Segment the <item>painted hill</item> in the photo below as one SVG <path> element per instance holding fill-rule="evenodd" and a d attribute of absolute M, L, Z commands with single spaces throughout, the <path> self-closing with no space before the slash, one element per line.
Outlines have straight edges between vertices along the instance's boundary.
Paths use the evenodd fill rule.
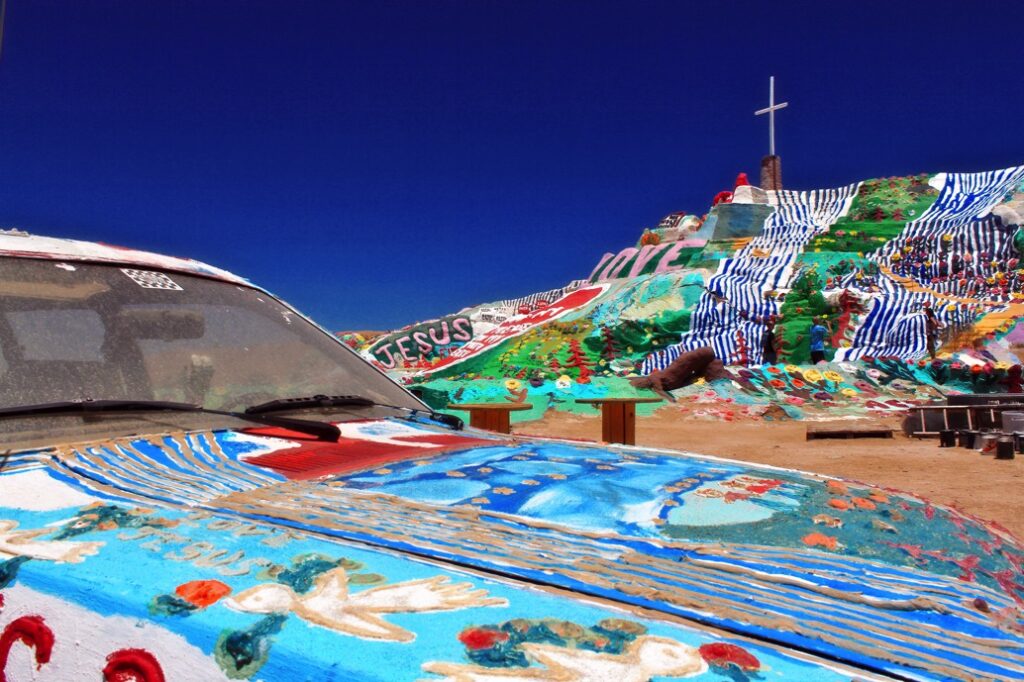
<path fill-rule="evenodd" d="M 600 258 L 590 275 L 554 290 L 479 305 L 357 344 L 365 357 L 419 391 L 436 408 L 453 401 L 508 400 L 530 402 L 536 407 L 521 418 L 535 418 L 548 408 L 580 411 L 571 398 L 636 394 L 626 378 L 666 366 L 684 350 L 710 345 L 729 366 L 733 379 L 679 389 L 683 410 L 728 418 L 764 415 L 766 406 L 778 405 L 791 417 L 897 409 L 951 392 L 1006 390 L 1007 370 L 1018 363 L 1024 330 L 1018 323 L 1024 311 L 1021 217 L 1024 212 L 1024 170 L 1023 166 L 983 173 L 948 173 L 876 179 L 831 189 L 765 191 L 745 184 L 719 198 L 705 215 L 672 214 L 641 235 L 637 244 Z M 807 334 L 813 315 L 824 315 L 832 329 L 827 363 L 810 368 Z M 762 366 L 763 319 L 778 314 L 776 330 L 783 343 L 778 365 Z M 937 360 L 927 358 L 924 306 L 932 306 L 945 328 Z M 777 407 L 767 413 L 783 416 Z"/>

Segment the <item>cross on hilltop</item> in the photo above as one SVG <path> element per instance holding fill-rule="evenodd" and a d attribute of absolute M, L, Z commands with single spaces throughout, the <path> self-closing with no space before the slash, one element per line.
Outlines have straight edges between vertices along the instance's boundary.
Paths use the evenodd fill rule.
<path fill-rule="evenodd" d="M 781 159 L 775 154 L 775 123 L 774 118 L 775 112 L 788 106 L 788 102 L 775 103 L 774 92 L 774 76 L 770 76 L 769 106 L 753 112 L 757 115 L 769 114 L 769 155 L 762 159 L 761 164 L 760 184 L 763 189 L 770 190 L 777 190 L 782 189 L 781 172 Z"/>

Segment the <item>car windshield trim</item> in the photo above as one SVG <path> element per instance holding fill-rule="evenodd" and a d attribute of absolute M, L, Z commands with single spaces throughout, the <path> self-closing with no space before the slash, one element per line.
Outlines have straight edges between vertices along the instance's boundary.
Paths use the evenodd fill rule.
<path fill-rule="evenodd" d="M 397 410 L 409 413 L 409 418 L 414 418 L 420 414 L 425 414 L 431 420 L 454 430 L 461 430 L 464 426 L 463 421 L 456 416 L 429 410 L 421 410 L 404 406 L 395 405 L 378 402 L 364 396 L 354 395 L 340 395 L 336 396 L 315 395 L 307 396 L 276 399 L 245 408 L 245 413 L 251 415 L 282 411 L 323 408 L 342 407 L 380 407 Z"/>
<path fill-rule="evenodd" d="M 166 401 L 122 400 L 78 400 L 74 401 L 61 401 L 4 408 L 0 408 L 0 419 L 34 416 L 55 415 L 62 416 L 78 414 L 85 415 L 153 411 L 164 411 L 198 413 L 226 416 L 246 421 L 284 428 L 294 432 L 307 434 L 328 442 L 337 442 L 340 437 L 340 430 L 336 425 L 324 422 L 271 415 L 255 414 L 212 409 L 192 404 Z"/>

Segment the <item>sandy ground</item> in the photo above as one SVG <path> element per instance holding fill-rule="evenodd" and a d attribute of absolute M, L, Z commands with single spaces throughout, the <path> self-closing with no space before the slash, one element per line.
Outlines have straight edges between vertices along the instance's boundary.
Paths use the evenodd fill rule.
<path fill-rule="evenodd" d="M 838 476 L 849 479 L 904 490 L 943 504 L 951 505 L 984 519 L 996 521 L 1024 540 L 1024 454 L 1013 460 L 999 460 L 960 448 L 939 448 L 937 439 L 916 439 L 904 437 L 899 431 L 899 419 L 835 422 L 834 424 L 883 424 L 896 430 L 893 438 L 805 440 L 808 422 L 796 421 L 773 422 L 747 421 L 729 423 L 680 417 L 669 409 L 662 409 L 653 416 L 637 420 L 637 444 L 698 452 L 755 463 L 761 463 Z M 597 440 L 601 435 L 600 418 L 550 412 L 543 420 L 515 425 L 512 431 L 525 434 Z"/>

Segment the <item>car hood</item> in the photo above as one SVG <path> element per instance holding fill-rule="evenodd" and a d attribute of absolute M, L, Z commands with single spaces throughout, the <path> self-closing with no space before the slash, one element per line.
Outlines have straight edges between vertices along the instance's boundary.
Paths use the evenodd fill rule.
<path fill-rule="evenodd" d="M 803 651 L 836 664 L 913 679 L 1024 679 L 1024 633 L 1020 611 L 1024 547 L 1006 531 L 953 510 L 908 495 L 848 481 L 682 453 L 551 440 L 500 437 L 476 431 L 457 433 L 397 419 L 341 423 L 342 439 L 329 445 L 266 429 L 169 434 L 18 453 L 4 471 L 38 470 L 88 495 L 229 519 L 226 523 L 250 523 L 342 545 L 422 560 L 546 592 L 580 595 L 590 601 L 771 644 L 774 656 Z M 485 628 L 491 651 L 502 649 L 501 635 Z M 729 674 L 744 672 L 740 664 L 727 664 Z M 535 652 L 517 664 L 541 660 Z"/>

